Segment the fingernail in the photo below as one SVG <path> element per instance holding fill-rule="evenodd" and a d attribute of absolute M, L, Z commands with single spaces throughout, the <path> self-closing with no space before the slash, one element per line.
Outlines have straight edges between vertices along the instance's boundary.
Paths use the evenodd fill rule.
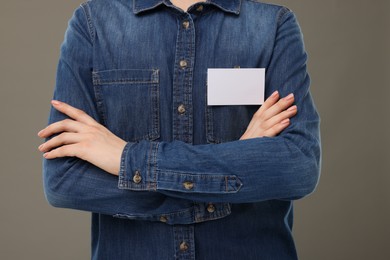
<path fill-rule="evenodd" d="M 48 153 L 44 153 L 43 156 L 45 159 L 48 155 Z"/>
<path fill-rule="evenodd" d="M 286 118 L 288 119 L 284 119 L 281 123 L 283 125 L 288 124 L 290 121 L 290 119 Z"/>
<path fill-rule="evenodd" d="M 41 144 L 38 148 L 40 150 L 43 146 L 45 144 Z"/>
<path fill-rule="evenodd" d="M 53 100 L 50 102 L 54 105 L 60 105 L 61 103 L 61 102 L 57 100 Z"/>
<path fill-rule="evenodd" d="M 289 111 L 293 111 L 297 109 L 297 106 L 295 105 L 290 107 L 286 110 Z"/>
<path fill-rule="evenodd" d="M 292 93 L 290 94 L 284 98 L 286 99 L 284 100 L 288 101 L 292 100 L 294 98 L 294 94 Z"/>
<path fill-rule="evenodd" d="M 278 91 L 274 91 L 271 96 L 271 97 L 275 97 L 278 93 Z"/>
<path fill-rule="evenodd" d="M 40 130 L 37 135 L 40 136 L 43 132 L 45 130 Z"/>

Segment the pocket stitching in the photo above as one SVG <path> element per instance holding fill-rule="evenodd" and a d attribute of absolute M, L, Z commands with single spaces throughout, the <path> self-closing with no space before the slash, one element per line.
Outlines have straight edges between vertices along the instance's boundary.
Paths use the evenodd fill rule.
<path fill-rule="evenodd" d="M 92 73 L 93 85 L 120 84 L 159 84 L 159 69 L 119 69 L 117 70 L 109 70 L 93 71 Z M 139 77 L 139 75 L 132 77 L 120 77 L 120 74 L 131 73 L 137 73 L 148 72 L 148 77 Z M 115 74 L 113 73 L 118 73 L 114 79 L 110 78 L 110 77 L 114 76 L 109 73 Z M 104 76 L 109 77 L 104 79 Z M 119 79 L 117 78 L 119 75 Z"/>
<path fill-rule="evenodd" d="M 128 85 L 139 84 L 144 84 L 150 86 L 149 94 L 150 100 L 150 105 L 151 113 L 150 117 L 151 123 L 150 129 L 146 130 L 146 133 L 141 135 L 135 136 L 129 140 L 135 142 L 141 140 L 155 140 L 160 137 L 159 110 L 159 69 L 148 69 L 128 70 L 111 70 L 93 71 L 92 74 L 95 96 L 97 104 L 98 113 L 103 124 L 103 125 L 107 126 L 106 105 L 103 97 L 102 92 L 103 85 L 128 84 Z M 106 79 L 102 79 L 100 75 L 101 73 L 110 72 L 116 73 L 114 72 L 120 71 L 120 73 L 126 73 L 131 71 L 131 73 L 139 72 L 143 71 L 144 72 L 148 71 L 150 76 L 149 79 L 151 80 L 139 80 L 139 78 L 130 78 L 122 77 L 119 79 L 114 79 L 110 78 Z M 114 75 L 107 75 L 112 77 Z"/>

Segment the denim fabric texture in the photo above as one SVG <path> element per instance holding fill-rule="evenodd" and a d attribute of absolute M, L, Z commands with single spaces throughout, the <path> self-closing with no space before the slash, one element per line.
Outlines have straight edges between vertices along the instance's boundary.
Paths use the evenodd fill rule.
<path fill-rule="evenodd" d="M 166 0 L 91 0 L 80 5 L 70 19 L 60 53 L 54 98 L 83 110 L 118 136 L 128 142 L 122 154 L 119 178 L 109 174 L 85 161 L 69 157 L 43 161 L 44 188 L 47 200 L 54 206 L 92 212 L 92 259 L 296 259 L 297 255 L 292 235 L 293 201 L 306 196 L 315 190 L 320 175 L 321 153 L 319 130 L 319 117 L 309 91 L 310 81 L 306 68 L 307 57 L 300 28 L 293 13 L 285 7 L 246 0 L 212 0 L 194 5 L 185 13 Z M 244 68 L 266 68 L 265 98 L 277 89 L 283 97 L 294 92 L 298 113 L 291 121 L 291 125 L 278 136 L 239 140 L 259 106 L 207 106 L 207 68 Z M 65 119 L 65 115 L 51 108 L 49 123 Z"/>

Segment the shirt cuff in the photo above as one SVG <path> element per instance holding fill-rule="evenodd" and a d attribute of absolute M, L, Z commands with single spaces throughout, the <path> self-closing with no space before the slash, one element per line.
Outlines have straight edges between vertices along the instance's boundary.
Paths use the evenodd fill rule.
<path fill-rule="evenodd" d="M 141 141 L 141 142 L 134 143 L 130 142 L 126 144 L 122 153 L 120 169 L 119 176 L 118 189 L 125 189 L 137 191 L 145 191 L 156 190 L 156 156 L 158 147 L 158 143 L 154 142 Z"/>
<path fill-rule="evenodd" d="M 215 174 L 182 172 L 166 171 L 157 171 L 157 190 L 174 191 L 178 192 L 193 193 L 223 194 L 230 193 L 237 193 L 242 186 L 242 182 L 234 175 L 221 175 Z"/>
<path fill-rule="evenodd" d="M 235 175 L 228 175 L 204 172 L 199 168 L 199 172 L 179 171 L 174 171 L 167 169 L 159 169 L 157 163 L 159 158 L 164 158 L 165 161 L 164 164 L 175 164 L 175 158 L 166 158 L 158 153 L 160 145 L 170 145 L 165 143 L 141 141 L 137 143 L 127 143 L 122 153 L 118 188 L 136 191 L 171 191 L 189 193 L 203 193 L 216 194 L 237 193 L 243 185 L 239 178 Z M 190 159 L 188 163 L 192 163 Z"/>

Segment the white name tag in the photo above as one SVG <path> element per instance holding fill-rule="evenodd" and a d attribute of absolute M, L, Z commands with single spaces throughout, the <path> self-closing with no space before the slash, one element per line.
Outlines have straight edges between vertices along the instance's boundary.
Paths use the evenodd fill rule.
<path fill-rule="evenodd" d="M 265 76 L 265 68 L 251 68 L 229 69 L 219 69 L 209 68 L 207 78 L 207 95 L 208 99 L 207 102 L 209 106 L 220 105 L 258 105 L 263 104 L 264 100 Z"/>

